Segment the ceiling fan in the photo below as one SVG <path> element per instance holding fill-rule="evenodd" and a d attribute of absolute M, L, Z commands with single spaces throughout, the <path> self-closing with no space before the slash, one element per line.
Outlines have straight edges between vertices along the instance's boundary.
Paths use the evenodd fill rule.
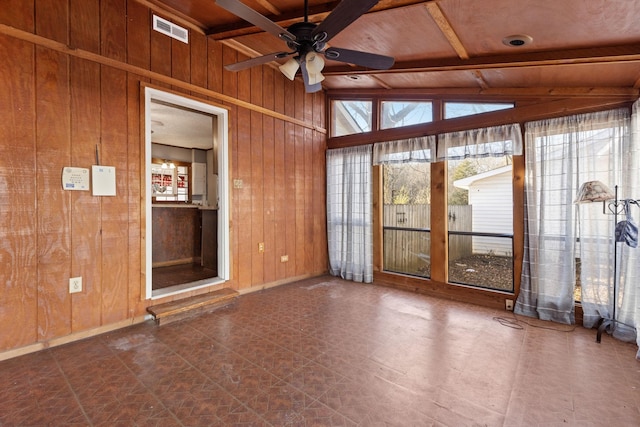
<path fill-rule="evenodd" d="M 278 67 L 282 73 L 292 81 L 300 69 L 307 93 L 312 93 L 321 90 L 321 83 L 324 78 L 321 73 L 324 66 L 323 56 L 328 59 L 353 64 L 364 67 L 383 70 L 388 69 L 393 65 L 394 61 L 393 57 L 335 47 L 326 47 L 327 42 L 379 2 L 376 0 L 342 0 L 323 22 L 316 24 L 308 21 L 308 0 L 304 1 L 304 21 L 295 23 L 285 29 L 279 25 L 237 0 L 216 0 L 216 4 L 228 11 L 284 41 L 290 50 L 273 53 L 224 66 L 228 71 L 238 71 L 287 57 L 292 56 L 288 61 Z"/>

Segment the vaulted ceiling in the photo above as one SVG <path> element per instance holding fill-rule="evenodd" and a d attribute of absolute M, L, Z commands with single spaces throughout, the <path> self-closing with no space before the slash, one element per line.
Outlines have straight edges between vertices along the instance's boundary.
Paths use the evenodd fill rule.
<path fill-rule="evenodd" d="M 330 46 L 370 52 L 395 57 L 395 63 L 390 70 L 376 71 L 328 60 L 324 69 L 323 89 L 344 91 L 355 90 L 373 91 L 393 89 L 410 93 L 439 90 L 456 90 L 470 93 L 555 92 L 569 94 L 573 92 L 636 94 L 640 88 L 640 9 L 634 0 L 451 0 L 424 1 L 408 0 L 381 0 L 372 9 L 330 40 Z M 158 13 L 178 24 L 203 33 L 251 57 L 287 50 L 284 42 L 217 6 L 214 0 L 144 0 Z M 240 0 L 245 4 L 284 27 L 304 19 L 304 0 Z M 338 5 L 339 1 L 309 0 L 309 21 L 319 23 Z M 514 47 L 504 41 L 511 36 L 530 42 Z"/>

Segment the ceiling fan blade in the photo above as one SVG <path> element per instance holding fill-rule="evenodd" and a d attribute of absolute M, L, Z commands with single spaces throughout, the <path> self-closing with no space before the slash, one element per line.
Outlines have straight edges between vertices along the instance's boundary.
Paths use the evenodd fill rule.
<path fill-rule="evenodd" d="M 303 78 L 306 93 L 314 93 L 319 91 L 323 88 L 322 87 L 321 83 L 310 84 L 309 81 L 309 74 L 307 70 L 306 62 L 305 61 L 301 61 L 300 66 L 301 73 Z"/>
<path fill-rule="evenodd" d="M 378 3 L 378 0 L 342 0 L 338 5 L 327 17 L 327 18 L 314 29 L 311 35 L 312 39 L 321 42 L 327 42 L 345 28 Z"/>
<path fill-rule="evenodd" d="M 272 34 L 277 37 L 282 39 L 295 41 L 297 37 L 274 22 L 237 0 L 216 0 L 216 4 L 224 9 L 245 20 L 267 32 Z"/>
<path fill-rule="evenodd" d="M 349 63 L 368 68 L 384 70 L 389 69 L 394 63 L 394 58 L 392 57 L 365 52 L 333 47 L 330 47 L 323 52 L 327 59 Z"/>
<path fill-rule="evenodd" d="M 254 66 L 263 64 L 279 59 L 280 59 L 288 56 L 296 52 L 279 52 L 253 58 L 224 66 L 228 71 L 240 71 Z"/>

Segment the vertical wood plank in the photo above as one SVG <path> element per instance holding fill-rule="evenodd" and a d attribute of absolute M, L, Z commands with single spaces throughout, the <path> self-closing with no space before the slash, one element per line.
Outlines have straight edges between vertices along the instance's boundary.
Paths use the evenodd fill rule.
<path fill-rule="evenodd" d="M 384 237 L 383 228 L 385 215 L 383 202 L 383 177 L 382 166 L 373 166 L 373 189 L 372 193 L 373 205 L 373 266 L 374 272 L 382 271 L 384 265 L 383 238 Z"/>
<path fill-rule="evenodd" d="M 171 76 L 171 52 L 172 54 L 171 45 L 171 38 L 156 31 L 150 31 L 150 70 L 167 76 Z M 169 87 L 169 85 L 163 82 L 154 81 L 152 83 L 159 86 Z"/>
<path fill-rule="evenodd" d="M 518 296 L 520 289 L 523 257 L 524 253 L 524 205 L 525 183 L 525 155 L 513 156 L 513 188 L 512 192 L 513 196 L 513 243 L 514 251 L 513 255 L 514 271 L 514 293 Z"/>
<path fill-rule="evenodd" d="M 151 20 L 148 8 L 147 8 L 140 3 L 135 1 L 127 1 L 127 59 L 128 63 L 146 70 L 150 70 L 151 46 L 151 40 L 150 36 Z M 83 0 L 75 0 L 83 2 Z"/>
<path fill-rule="evenodd" d="M 148 81 L 133 75 L 128 75 L 127 110 L 128 127 L 127 132 L 129 156 L 128 154 L 127 177 L 129 196 L 129 245 L 130 251 L 128 273 L 128 308 L 130 317 L 142 314 L 145 308 L 144 300 L 146 296 L 146 262 L 152 262 L 145 259 L 145 249 L 142 242 L 147 238 L 142 224 L 146 224 L 144 173 L 145 168 L 144 159 L 144 151 L 145 137 L 143 133 L 142 117 L 140 81 Z M 146 69 L 150 68 L 151 43 L 150 38 L 151 19 L 148 9 L 138 2 L 131 1 L 127 3 L 127 59 L 130 64 Z"/>
<path fill-rule="evenodd" d="M 237 203 L 238 214 L 235 220 L 236 225 L 235 234 L 238 240 L 238 285 L 240 289 L 251 287 L 252 281 L 252 261 L 253 251 L 257 252 L 257 246 L 253 247 L 252 226 L 252 198 L 251 177 L 252 163 L 251 140 L 251 112 L 243 108 L 237 108 L 237 162 L 234 169 L 234 178 L 240 180 L 240 188 L 234 188 L 234 203 Z M 237 91 L 238 99 L 251 101 L 251 72 L 247 70 L 237 73 L 237 80 L 238 86 Z"/>
<path fill-rule="evenodd" d="M 431 164 L 431 279 L 443 283 L 447 283 L 448 249 L 448 237 L 447 228 L 448 224 L 447 205 L 447 180 L 445 162 L 437 162 Z"/>
<path fill-rule="evenodd" d="M 127 78 L 126 73 L 102 65 L 101 74 L 101 128 L 100 165 L 116 166 L 116 196 L 108 196 L 100 197 L 102 209 L 102 294 L 102 321 L 104 325 L 126 319 L 128 308 L 128 217 L 127 152 Z M 123 96 L 111 96 L 115 93 L 125 94 Z"/>
<path fill-rule="evenodd" d="M 0 61 L 0 98 L 11 102 L 0 102 L 0 117 L 12 126 L 0 125 L 0 184 L 3 190 L 0 194 L 0 257 L 0 283 L 4 284 L 0 297 L 0 313 L 0 325 L 19 325 L 19 327 L 5 327 L 0 335 L 0 351 L 27 345 L 37 340 L 38 298 L 36 284 L 38 280 L 36 186 L 36 121 L 34 71 L 34 45 L 0 35 L 0 57 L 14 59 L 10 61 Z"/>
<path fill-rule="evenodd" d="M 313 132 L 317 145 L 313 155 L 315 161 L 314 174 L 315 179 L 312 197 L 314 198 L 315 203 L 313 208 L 316 215 L 314 226 L 314 234 L 317 243 L 315 255 L 316 262 L 314 271 L 318 273 L 325 273 L 328 269 L 328 254 L 326 208 L 326 134 L 318 132 Z M 324 127 L 324 119 L 325 101 L 324 92 L 315 94 L 314 99 L 314 112 L 315 122 L 318 127 Z"/>
<path fill-rule="evenodd" d="M 69 26 L 69 42 L 70 46 L 90 52 L 100 54 L 100 39 L 99 32 L 95 30 L 100 27 L 100 10 L 99 3 L 94 1 L 78 0 L 69 0 L 70 15 Z"/>
<path fill-rule="evenodd" d="M 238 158 L 238 107 L 231 106 L 229 112 L 229 177 L 228 190 L 230 195 L 229 199 L 230 225 L 230 240 L 229 244 L 230 260 L 230 286 L 239 290 L 239 223 L 240 219 L 238 198 L 240 190 L 234 188 L 233 181 L 237 178 Z M 237 58 L 237 52 L 215 41 L 208 41 L 210 53 L 208 67 L 209 84 L 211 88 L 219 84 L 224 94 L 230 96 L 237 97 L 238 89 L 238 74 L 224 70 L 221 64 L 226 61 L 235 62 Z M 220 61 L 216 63 L 212 61 L 219 57 Z M 216 75 L 220 77 L 213 80 L 212 75 Z"/>
<path fill-rule="evenodd" d="M 127 58 L 127 46 L 126 41 L 127 37 L 126 12 L 126 0 L 100 1 L 100 13 L 101 23 L 100 27 L 101 39 L 101 55 L 122 62 L 126 62 Z"/>
<path fill-rule="evenodd" d="M 301 275 L 305 274 L 305 266 L 307 248 L 305 238 L 305 229 L 307 220 L 305 216 L 305 152 L 304 129 L 299 126 L 295 126 L 295 155 L 294 159 L 295 165 L 295 199 L 294 203 L 296 216 L 295 227 L 296 249 L 296 266 L 295 275 Z M 295 107 L 294 116 L 301 120 L 305 120 L 304 103 L 305 94 L 304 85 L 294 82 L 295 86 L 294 97 L 294 103 Z"/>
<path fill-rule="evenodd" d="M 79 191 L 70 193 L 72 201 L 71 234 L 71 277 L 81 276 L 83 280 L 83 292 L 72 295 L 71 327 L 72 331 L 80 331 L 100 326 L 101 318 L 101 311 L 95 308 L 101 306 L 102 289 L 101 279 L 100 224 L 96 219 L 100 212 L 99 198 L 93 197 L 89 191 Z M 100 65 L 72 57 L 70 61 L 71 136 L 71 165 L 88 168 L 95 163 L 95 148 L 100 142 L 100 92 L 98 83 L 100 79 Z M 72 46 L 96 53 L 100 53 L 100 34 L 94 29 L 100 26 L 100 8 L 98 3 L 74 0 L 70 4 L 70 42 Z"/>
<path fill-rule="evenodd" d="M 191 31 L 190 36 L 190 82 L 195 85 L 206 88 L 207 86 L 207 66 L 208 62 L 207 51 L 207 43 L 206 36 Z"/>
<path fill-rule="evenodd" d="M 123 248 L 128 248 L 128 241 L 127 130 L 127 80 L 125 72 L 102 66 L 101 71 L 101 128 L 100 165 L 116 166 L 116 197 L 101 197 L 102 215 L 102 309 L 102 324 L 108 324 L 125 319 L 128 311 L 128 253 Z M 125 62 L 127 49 L 126 40 L 126 0 L 116 0 L 101 3 L 101 55 Z"/>
<path fill-rule="evenodd" d="M 318 132 L 313 132 L 313 151 L 312 155 L 313 167 L 312 190 L 310 195 L 312 199 L 313 226 L 312 239 L 314 245 L 312 270 L 316 275 L 327 271 L 328 267 L 327 242 L 326 225 L 326 178 L 325 159 L 326 153 L 324 136 Z"/>
<path fill-rule="evenodd" d="M 35 24 L 34 20 L 35 14 L 35 1 L 30 1 L 26 2 L 23 0 L 4 0 L 2 4 L 2 12 L 0 15 L 0 23 L 14 27 L 25 31 L 32 32 L 34 29 Z"/>
<path fill-rule="evenodd" d="M 48 50 L 36 48 L 36 60 L 37 64 L 36 83 L 37 96 L 36 105 L 36 152 L 37 188 L 36 193 L 38 221 L 38 319 L 39 339 L 45 339 L 70 333 L 70 298 L 68 292 L 68 279 L 70 275 L 70 194 L 63 191 L 60 182 L 60 173 L 70 160 L 69 129 L 69 110 L 67 57 Z"/>
<path fill-rule="evenodd" d="M 279 262 L 279 257 L 283 255 L 289 255 L 287 251 L 287 228 L 286 213 L 287 209 L 286 200 L 286 195 L 287 191 L 286 184 L 285 141 L 285 123 L 281 120 L 274 120 L 274 187 L 275 191 L 274 198 L 274 214 L 275 222 L 274 226 L 275 234 L 276 268 L 276 280 L 283 280 L 286 276 L 288 263 L 283 263 Z M 284 77 L 280 73 L 276 73 L 274 81 L 274 110 L 280 113 L 285 114 L 285 109 Z"/>
<path fill-rule="evenodd" d="M 35 13 L 35 31 L 37 35 L 66 44 L 68 43 L 68 27 L 69 13 L 68 0 L 38 0 L 34 2 L 36 6 Z M 56 19 L 49 19 L 52 17 L 56 17 Z"/>
<path fill-rule="evenodd" d="M 235 51 L 229 48 L 223 49 L 224 45 L 216 41 L 207 39 L 207 87 L 211 90 L 224 93 L 226 95 L 235 96 L 236 92 L 235 90 L 236 84 L 233 85 L 234 90 L 230 92 L 230 88 L 225 86 L 223 80 L 228 85 L 231 80 L 236 81 L 235 74 L 225 70 L 222 65 L 228 61 L 235 62 L 237 57 Z"/>
<path fill-rule="evenodd" d="M 83 277 L 83 292 L 71 296 L 72 301 L 71 324 L 72 331 L 80 331 L 100 326 L 101 318 L 100 306 L 102 289 L 101 278 L 100 223 L 96 220 L 96 212 L 99 218 L 100 206 L 99 200 L 88 191 L 71 192 L 72 206 L 71 229 L 71 248 L 72 254 L 71 277 Z M 95 148 L 100 142 L 100 68 L 99 64 L 71 57 L 70 62 L 71 131 L 71 165 L 88 168 L 95 163 Z M 75 0 L 70 3 L 70 43 L 78 48 L 93 52 L 100 53 L 100 36 L 94 29 L 100 26 L 100 9 L 98 3 Z"/>
<path fill-rule="evenodd" d="M 36 47 L 36 155 L 37 185 L 36 192 L 38 223 L 37 237 L 38 241 L 38 339 L 46 339 L 67 334 L 71 331 L 70 323 L 71 301 L 68 291 L 68 281 L 71 269 L 70 238 L 70 194 L 62 189 L 60 175 L 63 167 L 70 161 L 69 94 L 68 56 L 40 47 Z M 37 2 L 36 19 L 36 30 L 39 35 L 66 43 L 67 39 L 68 6 L 67 2 L 53 1 Z M 50 16 L 58 16 L 57 20 L 46 19 Z"/>
<path fill-rule="evenodd" d="M 171 76 L 182 81 L 189 82 L 191 77 L 190 62 L 190 45 L 189 45 L 177 40 L 171 39 Z"/>
<path fill-rule="evenodd" d="M 251 254 L 252 263 L 251 267 L 252 273 L 251 285 L 256 285 L 264 283 L 264 259 L 267 250 L 273 251 L 273 248 L 265 248 L 265 252 L 261 253 L 257 250 L 259 243 L 264 243 L 264 204 L 263 200 L 264 182 L 263 157 L 263 115 L 252 110 L 251 115 L 251 168 L 250 172 L 251 180 L 251 206 L 248 208 L 251 213 L 251 239 L 252 243 Z M 256 105 L 262 105 L 262 67 L 254 67 L 249 70 L 251 77 L 251 102 Z"/>
<path fill-rule="evenodd" d="M 275 195 L 277 191 L 275 187 L 275 167 L 274 138 L 274 120 L 272 117 L 264 116 L 262 122 L 263 160 L 262 164 L 263 168 L 263 233 L 266 250 L 264 260 L 264 283 L 270 283 L 276 280 L 276 263 L 280 263 L 280 254 L 277 250 L 275 232 Z M 274 70 L 269 67 L 263 67 L 263 82 L 262 86 L 263 100 L 263 106 L 273 111 L 274 105 Z"/>
<path fill-rule="evenodd" d="M 285 125 L 285 167 L 286 219 L 286 249 L 289 256 L 289 261 L 286 268 L 286 277 L 292 277 L 296 275 L 297 249 L 296 245 L 297 243 L 296 235 L 297 229 L 296 223 L 297 219 L 296 206 L 296 165 L 295 161 L 296 141 L 295 126 L 291 123 L 287 122 Z M 295 86 L 287 80 L 284 84 L 285 94 L 285 113 L 289 116 L 293 117 L 295 110 Z"/>
<path fill-rule="evenodd" d="M 139 77 L 127 74 L 127 152 L 126 179 L 128 196 L 127 200 L 128 208 L 128 273 L 127 288 L 129 317 L 140 315 L 146 311 L 143 302 L 145 297 L 146 281 L 145 270 L 142 261 L 145 249 L 142 245 L 142 217 L 145 210 L 145 190 L 143 178 L 144 168 L 144 151 L 142 147 L 144 142 L 143 127 L 140 114 L 137 113 L 142 110 Z"/>
<path fill-rule="evenodd" d="M 304 263 L 304 268 L 307 275 L 314 270 L 314 255 L 316 251 L 316 242 L 314 239 L 314 232 L 315 214 L 313 210 L 313 195 L 312 195 L 314 175 L 313 174 L 313 157 L 314 148 L 313 131 L 308 128 L 303 128 L 304 167 L 304 200 L 303 198 L 305 225 L 303 237 L 306 242 L 306 247 Z M 305 123 L 314 123 L 313 94 L 305 94 L 304 99 L 304 119 Z"/>

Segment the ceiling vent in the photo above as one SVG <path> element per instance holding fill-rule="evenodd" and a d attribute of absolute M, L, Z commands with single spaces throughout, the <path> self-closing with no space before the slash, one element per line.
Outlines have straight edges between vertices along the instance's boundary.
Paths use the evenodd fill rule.
<path fill-rule="evenodd" d="M 170 22 L 158 16 L 153 15 L 153 29 L 157 31 L 182 42 L 188 45 L 188 30 L 184 28 Z"/>

